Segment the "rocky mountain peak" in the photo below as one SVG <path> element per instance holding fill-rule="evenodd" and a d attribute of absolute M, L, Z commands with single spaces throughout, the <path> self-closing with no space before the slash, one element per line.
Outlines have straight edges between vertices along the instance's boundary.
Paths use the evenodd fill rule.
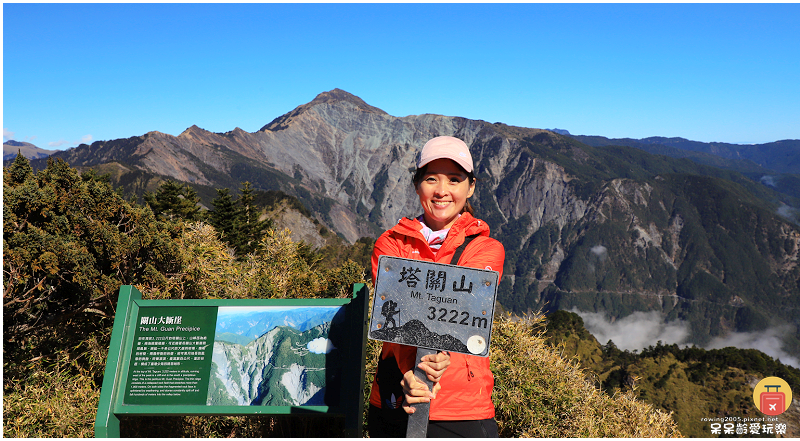
<path fill-rule="evenodd" d="M 277 118 L 268 124 L 262 127 L 259 131 L 279 131 L 287 128 L 289 124 L 293 119 L 314 107 L 323 104 L 327 104 L 348 103 L 353 105 L 359 110 L 364 112 L 382 115 L 389 115 L 384 111 L 368 104 L 358 97 L 341 89 L 336 88 L 330 91 L 323 92 L 318 95 L 309 103 L 299 106 L 290 112 Z"/>
<path fill-rule="evenodd" d="M 146 132 L 145 137 L 160 137 L 158 138 L 165 137 L 171 137 L 171 135 L 158 131 L 153 130 L 155 131 Z M 197 126 L 192 126 L 195 127 Z"/>
<path fill-rule="evenodd" d="M 185 136 L 193 134 L 201 134 L 209 133 L 208 131 L 196 125 L 192 125 L 183 131 L 179 136 Z"/>
<path fill-rule="evenodd" d="M 388 115 L 385 111 L 370 105 L 369 105 L 360 98 L 341 89 L 336 88 L 330 91 L 323 92 L 316 96 L 308 105 L 309 107 L 323 103 L 334 103 L 342 101 L 356 105 L 359 109 L 367 112 Z"/>

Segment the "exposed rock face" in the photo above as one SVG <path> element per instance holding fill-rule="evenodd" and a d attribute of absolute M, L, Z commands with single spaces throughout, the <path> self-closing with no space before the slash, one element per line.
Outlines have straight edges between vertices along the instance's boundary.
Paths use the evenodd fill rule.
<path fill-rule="evenodd" d="M 326 245 L 326 241 L 319 233 L 316 226 L 313 221 L 297 210 L 290 207 L 285 203 L 281 203 L 271 211 L 266 214 L 273 222 L 275 228 L 280 230 L 287 229 L 291 232 L 291 237 L 293 241 L 298 242 L 303 241 L 315 248 L 320 248 Z"/>
<path fill-rule="evenodd" d="M 582 218 L 587 214 L 588 202 L 578 198 L 567 185 L 572 179 L 563 168 L 553 163 L 534 158 L 526 158 L 522 160 L 515 158 L 517 164 L 510 163 L 506 164 L 507 168 L 518 167 L 523 170 L 519 178 L 515 180 L 504 196 L 498 199 L 498 205 L 502 213 L 509 218 L 519 218 L 526 215 L 530 216 L 532 231 L 549 222 L 554 222 L 560 227 Z"/>
<path fill-rule="evenodd" d="M 213 384 L 207 400 L 208 404 L 261 405 L 324 405 L 324 392 L 326 384 L 326 367 L 324 355 L 311 353 L 307 348 L 308 343 L 326 333 L 327 325 L 321 325 L 302 333 L 290 327 L 276 327 L 257 339 L 246 345 L 218 341 L 214 342 L 212 374 Z"/>
<path fill-rule="evenodd" d="M 520 174 L 495 202 L 505 218 L 531 217 L 533 230 L 552 220 L 561 226 L 585 215 L 587 203 L 574 196 L 567 185 L 572 178 L 557 164 L 522 154 L 517 140 L 501 137 L 487 122 L 429 114 L 399 118 L 367 105 L 358 98 L 337 89 L 320 95 L 312 102 L 299 107 L 254 133 L 245 132 L 238 128 L 225 134 L 217 134 L 192 126 L 177 137 L 152 131 L 142 137 L 84 145 L 69 152 L 65 159 L 73 165 L 91 165 L 116 161 L 131 163 L 134 167 L 181 181 L 213 186 L 219 184 L 216 174 L 236 175 L 238 163 L 245 160 L 258 167 L 273 169 L 299 181 L 299 186 L 336 201 L 326 216 L 320 216 L 331 223 L 330 227 L 353 242 L 363 235 L 375 235 L 376 231 L 390 228 L 400 217 L 416 215 L 420 209 L 410 180 L 419 150 L 428 139 L 441 135 L 454 135 L 475 146 L 501 143 L 496 150 L 483 148 L 473 152 L 481 185 L 489 185 L 488 193 L 494 193 L 508 171 L 519 169 Z M 361 217 L 374 223 L 377 228 L 366 228 Z M 541 135 L 548 132 L 531 129 L 518 129 Z"/>
<path fill-rule="evenodd" d="M 308 108 L 303 112 L 282 122 L 281 130 L 259 132 L 259 145 L 279 170 L 288 174 L 301 176 L 301 180 L 315 190 L 320 191 L 345 206 L 352 207 L 362 203 L 368 213 L 373 213 L 377 205 L 382 215 L 375 216 L 378 225 L 384 229 L 395 223 L 398 218 L 418 211 L 416 197 L 412 189 L 409 169 L 414 167 L 418 150 L 429 138 L 442 134 L 452 134 L 459 130 L 474 134 L 482 123 L 470 122 L 472 127 L 465 127 L 468 120 L 431 115 L 397 118 L 381 113 L 366 110 L 348 101 L 334 103 L 323 102 Z M 374 199 L 376 180 L 384 184 L 380 191 L 391 198 Z M 345 228 L 337 228 L 352 241 L 356 238 L 344 232 Z M 375 179 L 382 174 L 384 179 Z"/>

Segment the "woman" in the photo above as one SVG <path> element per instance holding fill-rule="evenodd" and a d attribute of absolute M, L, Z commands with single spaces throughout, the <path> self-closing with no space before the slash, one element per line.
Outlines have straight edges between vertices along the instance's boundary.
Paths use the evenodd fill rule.
<path fill-rule="evenodd" d="M 372 386 L 368 424 L 371 437 L 405 437 L 408 414 L 414 411 L 410 404 L 431 402 L 427 437 L 498 437 L 494 406 L 490 398 L 494 382 L 488 357 L 442 352 L 416 360 L 416 347 L 384 342 L 375 380 Z M 376 242 L 372 256 L 372 276 L 375 283 L 379 257 L 383 255 L 452 264 L 502 272 L 505 248 L 499 242 L 489 237 L 489 226 L 472 216 L 473 210 L 468 201 L 475 191 L 475 178 L 472 158 L 466 144 L 455 137 L 439 136 L 427 142 L 421 152 L 413 182 L 424 213 L 416 219 L 403 218 L 391 229 L 382 234 Z M 435 385 L 432 391 L 412 374 L 417 363 Z M 458 262 L 451 261 L 457 250 L 461 252 Z"/>

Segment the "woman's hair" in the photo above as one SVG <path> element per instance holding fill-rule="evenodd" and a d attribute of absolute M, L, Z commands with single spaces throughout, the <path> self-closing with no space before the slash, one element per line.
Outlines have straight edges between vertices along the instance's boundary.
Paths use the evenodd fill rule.
<path fill-rule="evenodd" d="M 416 170 L 412 179 L 413 184 L 415 188 L 421 183 L 427 170 L 428 163 L 422 167 L 417 169 Z M 462 167 L 457 163 L 453 161 L 459 168 L 463 172 L 467 174 L 470 186 L 474 184 L 478 180 L 473 172 L 468 172 Z M 467 212 L 474 216 L 474 210 L 467 198 L 465 205 L 462 210 L 461 213 Z"/>

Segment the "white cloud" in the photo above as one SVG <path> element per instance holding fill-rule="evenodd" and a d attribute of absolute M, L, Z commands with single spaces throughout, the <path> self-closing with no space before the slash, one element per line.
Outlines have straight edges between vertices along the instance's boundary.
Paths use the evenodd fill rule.
<path fill-rule="evenodd" d="M 607 248 L 602 245 L 598 244 L 590 249 L 591 252 L 598 257 L 599 261 L 602 262 L 607 258 Z M 596 270 L 594 265 L 590 263 L 589 268 L 592 273 Z"/>
<path fill-rule="evenodd" d="M 776 187 L 776 181 L 774 176 L 766 175 L 765 175 L 760 178 L 761 183 L 768 186 L 775 187 Z"/>
<path fill-rule="evenodd" d="M 54 142 L 49 142 L 48 145 L 55 148 L 65 146 L 65 145 L 72 146 L 76 146 L 80 144 L 89 144 L 93 140 L 93 136 L 91 134 L 83 135 L 80 140 L 70 142 L 63 139 L 63 138 L 58 141 Z"/>
<path fill-rule="evenodd" d="M 15 132 L 10 131 L 8 128 L 3 128 L 3 137 L 4 141 L 11 140 L 15 139 L 14 138 Z"/>
<path fill-rule="evenodd" d="M 709 344 L 707 349 L 718 349 L 726 347 L 733 347 L 743 349 L 747 348 L 756 349 L 776 359 L 780 359 L 781 363 L 800 368 L 800 359 L 785 352 L 782 348 L 783 344 L 782 341 L 784 336 L 792 331 L 791 326 L 776 327 L 770 328 L 763 331 L 744 333 L 732 333 L 725 337 L 718 337 L 713 339 Z"/>
<path fill-rule="evenodd" d="M 574 307 L 571 311 L 582 317 L 587 330 L 593 334 L 600 344 L 605 344 L 611 339 L 619 349 L 634 350 L 640 350 L 661 341 L 665 344 L 685 344 L 689 335 L 689 329 L 687 323 L 679 320 L 673 322 L 665 323 L 661 314 L 655 311 L 646 312 L 638 311 L 628 316 L 618 319 L 612 323 L 603 313 L 582 312 Z"/>
<path fill-rule="evenodd" d="M 607 248 L 601 245 L 596 245 L 590 249 L 591 252 L 598 256 L 604 256 L 607 252 Z"/>
<path fill-rule="evenodd" d="M 797 222 L 799 217 L 798 214 L 800 211 L 788 205 L 783 204 L 775 211 L 778 215 L 790 221 Z"/>
<path fill-rule="evenodd" d="M 329 353 L 333 350 L 336 349 L 333 345 L 327 338 L 319 337 L 309 342 L 307 346 L 309 351 L 316 354 L 325 354 Z"/>

